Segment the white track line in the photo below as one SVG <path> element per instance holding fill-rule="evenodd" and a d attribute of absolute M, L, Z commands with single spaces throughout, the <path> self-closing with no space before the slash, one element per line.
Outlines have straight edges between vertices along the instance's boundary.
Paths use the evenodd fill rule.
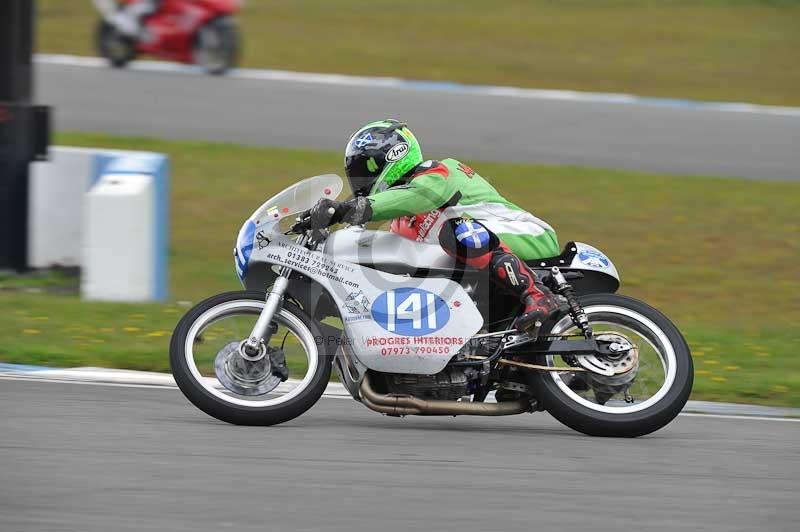
<path fill-rule="evenodd" d="M 177 386 L 171 386 L 140 384 L 119 383 L 111 382 L 99 382 L 81 381 L 68 379 L 46 378 L 46 379 L 27 376 L 22 376 L 0 375 L 0 380 L 21 381 L 25 381 L 41 383 L 79 384 L 93 386 L 102 386 L 128 388 L 159 389 L 157 390 L 176 390 Z"/>
<path fill-rule="evenodd" d="M 127 383 L 119 382 L 88 381 L 65 378 L 49 377 L 40 377 L 33 375 L 20 375 L 0 374 L 0 380 L 12 380 L 44 383 L 77 384 L 96 386 L 169 390 L 177 390 L 177 385 L 160 385 Z M 773 421 L 799 423 L 800 418 L 759 416 L 755 415 L 733 415 L 687 412 L 683 412 L 678 415 L 684 417 L 696 417 L 732 420 L 763 421 Z M 337 383 L 332 383 L 322 396 L 328 399 L 352 399 L 350 395 L 342 394 Z"/>
<path fill-rule="evenodd" d="M 0 368 L 0 380 L 14 380 L 38 382 L 48 382 L 136 388 L 173 390 L 178 388 L 171 375 L 123 370 L 111 370 L 105 371 L 99 368 L 71 369 L 50 369 L 31 372 L 7 372 Z M 330 382 L 323 395 L 330 398 L 352 398 L 340 383 Z M 288 391 L 280 386 L 275 391 Z M 289 379 L 289 383 L 297 383 L 300 381 Z"/>
<path fill-rule="evenodd" d="M 482 85 L 472 85 L 450 82 L 412 80 L 390 77 L 376 77 L 300 72 L 282 70 L 241 68 L 231 70 L 226 77 L 239 79 L 288 82 L 340 86 L 351 86 L 413 90 L 454 92 L 486 96 L 612 104 L 631 104 L 716 111 L 745 113 L 792 117 L 800 117 L 800 107 L 760 105 L 742 102 L 707 102 L 694 100 L 637 96 L 625 93 L 608 93 L 565 90 L 537 89 L 504 86 Z M 35 63 L 98 69 L 110 68 L 104 58 L 55 54 L 37 54 L 34 58 Z M 199 75 L 204 73 L 199 67 L 188 65 L 157 61 L 140 60 L 131 62 L 128 68 L 137 71 Z"/>
<path fill-rule="evenodd" d="M 98 386 L 128 388 L 134 388 L 164 390 L 178 390 L 177 385 L 163 385 L 132 383 L 101 381 L 87 381 L 65 378 L 43 378 L 27 375 L 6 375 L 0 374 L 0 380 L 23 381 L 42 383 L 77 384 L 93 386 Z M 353 399 L 350 395 L 344 395 L 335 390 L 332 392 L 325 391 L 322 396 L 331 399 Z"/>
<path fill-rule="evenodd" d="M 679 416 L 692 417 L 716 418 L 719 419 L 742 420 L 774 421 L 791 422 L 797 423 L 800 422 L 800 418 L 778 417 L 753 416 L 739 415 L 713 414 L 687 412 L 683 412 L 679 414 Z"/>

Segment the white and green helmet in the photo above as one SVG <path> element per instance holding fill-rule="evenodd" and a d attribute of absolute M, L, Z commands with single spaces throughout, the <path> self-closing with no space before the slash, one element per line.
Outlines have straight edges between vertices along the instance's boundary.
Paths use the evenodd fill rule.
<path fill-rule="evenodd" d="M 420 145 L 413 134 L 404 123 L 391 119 L 387 119 L 367 124 L 356 131 L 348 142 L 345 155 L 345 172 L 349 180 L 354 195 L 369 195 L 389 188 L 405 177 L 423 161 Z"/>

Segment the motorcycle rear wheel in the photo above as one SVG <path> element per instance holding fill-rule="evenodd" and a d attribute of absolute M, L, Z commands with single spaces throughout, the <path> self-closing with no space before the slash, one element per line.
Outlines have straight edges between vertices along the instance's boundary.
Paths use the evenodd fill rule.
<path fill-rule="evenodd" d="M 221 75 L 237 65 L 240 51 L 240 35 L 235 21 L 230 17 L 221 17 L 212 20 L 198 30 L 194 37 L 193 52 L 194 62 L 205 70 L 209 75 Z"/>
<path fill-rule="evenodd" d="M 691 392 L 693 381 L 693 365 L 689 347 L 678 329 L 659 311 L 640 301 L 628 297 L 612 294 L 596 294 L 581 297 L 580 301 L 596 334 L 621 331 L 637 345 L 639 365 L 631 390 L 603 395 L 580 381 L 584 373 L 569 373 L 540 371 L 533 373 L 531 379 L 541 405 L 553 416 L 568 427 L 591 436 L 622 437 L 637 437 L 657 431 L 673 420 L 683 408 Z M 574 334 L 579 332 L 567 315 L 550 329 L 553 334 Z M 564 367 L 565 363 L 558 357 L 547 357 L 546 365 Z M 644 383 L 655 382 L 653 387 Z"/>

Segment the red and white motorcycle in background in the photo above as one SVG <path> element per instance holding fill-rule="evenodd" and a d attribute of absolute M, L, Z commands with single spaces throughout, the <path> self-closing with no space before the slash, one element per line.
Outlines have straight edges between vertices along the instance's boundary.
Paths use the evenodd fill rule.
<path fill-rule="evenodd" d="M 240 40 L 238 28 L 232 17 L 241 7 L 241 0 L 162 0 L 154 11 L 151 6 L 157 4 L 133 0 L 93 0 L 101 16 L 97 27 L 95 39 L 98 53 L 116 67 L 123 67 L 139 54 L 149 54 L 160 58 L 198 65 L 211 74 L 222 74 L 237 64 L 240 50 Z"/>

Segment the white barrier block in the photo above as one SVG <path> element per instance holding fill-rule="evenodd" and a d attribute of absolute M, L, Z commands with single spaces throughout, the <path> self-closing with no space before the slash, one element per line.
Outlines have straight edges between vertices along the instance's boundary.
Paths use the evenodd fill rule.
<path fill-rule="evenodd" d="M 59 147 L 51 147 L 49 161 L 32 163 L 29 184 L 28 264 L 32 268 L 48 268 L 55 265 L 66 266 L 80 266 L 83 201 L 92 179 L 97 150 L 81 148 Z"/>
<path fill-rule="evenodd" d="M 81 291 L 84 299 L 133 302 L 151 300 L 155 290 L 156 276 L 153 237 L 155 230 L 156 196 L 154 192 L 155 183 L 152 175 L 131 173 L 127 174 L 106 174 L 86 195 L 83 228 L 84 237 Z"/>

